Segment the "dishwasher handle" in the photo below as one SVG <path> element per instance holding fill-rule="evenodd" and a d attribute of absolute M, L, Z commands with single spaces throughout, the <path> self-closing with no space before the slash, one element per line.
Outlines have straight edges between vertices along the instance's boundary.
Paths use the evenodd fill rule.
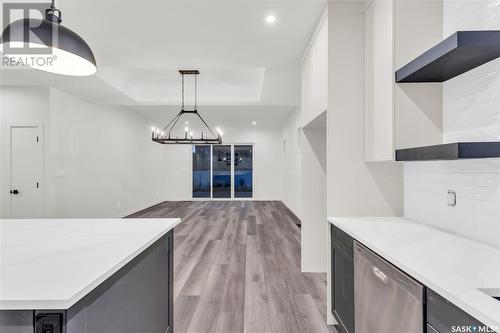
<path fill-rule="evenodd" d="M 370 263 L 371 271 L 375 277 L 384 283 L 388 284 L 391 280 L 399 286 L 414 296 L 419 302 L 424 302 L 424 286 L 414 279 L 390 263 L 373 252 L 356 241 L 354 242 L 354 256 L 355 266 L 358 258 L 363 258 Z"/>
<path fill-rule="evenodd" d="M 389 281 L 389 279 L 385 273 L 381 271 L 378 267 L 374 266 L 372 267 L 372 271 L 375 276 L 376 277 L 384 283 L 387 284 Z"/>

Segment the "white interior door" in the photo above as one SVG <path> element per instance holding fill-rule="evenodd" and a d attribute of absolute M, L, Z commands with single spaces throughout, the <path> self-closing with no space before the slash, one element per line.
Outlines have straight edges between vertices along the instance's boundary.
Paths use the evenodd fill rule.
<path fill-rule="evenodd" d="M 10 190 L 11 206 L 11 218 L 43 218 L 43 191 L 42 187 L 43 169 L 43 155 L 42 132 L 41 127 L 37 126 L 13 126 L 10 131 L 11 147 L 10 155 L 11 165 L 10 171 L 11 175 L 11 186 Z"/>

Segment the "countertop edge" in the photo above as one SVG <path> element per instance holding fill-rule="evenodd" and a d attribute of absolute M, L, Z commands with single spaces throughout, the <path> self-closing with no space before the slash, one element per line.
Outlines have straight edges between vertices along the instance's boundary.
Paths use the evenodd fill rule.
<path fill-rule="evenodd" d="M 491 318 L 483 312 L 468 304 L 437 284 L 418 273 L 418 272 L 407 265 L 401 262 L 383 250 L 365 240 L 359 235 L 353 232 L 344 226 L 336 224 L 335 219 L 343 219 L 362 220 L 363 217 L 328 217 L 327 219 L 330 224 L 334 225 L 355 239 L 386 260 L 423 284 L 451 302 L 459 308 L 483 323 L 484 324 L 499 329 L 500 327 L 500 322 L 498 322 L 493 318 Z M 389 219 L 400 219 L 402 223 L 411 223 L 418 224 L 419 223 L 404 219 L 403 217 L 386 217 Z M 433 229 L 432 227 L 422 224 L 422 227 Z M 436 229 L 436 231 L 445 232 L 437 229 Z M 382 219 L 385 217 L 377 217 Z M 369 219 L 371 217 L 364 217 Z M 485 297 L 489 297 L 486 294 Z"/>
<path fill-rule="evenodd" d="M 172 225 L 166 228 L 136 250 L 109 270 L 104 273 L 91 283 L 86 286 L 70 298 L 66 299 L 40 300 L 8 300 L 0 301 L 0 310 L 31 310 L 35 309 L 40 310 L 66 310 L 70 308 L 97 287 L 107 279 L 113 275 L 165 235 L 181 223 L 181 218 L 169 218 L 172 220 L 177 220 Z"/>

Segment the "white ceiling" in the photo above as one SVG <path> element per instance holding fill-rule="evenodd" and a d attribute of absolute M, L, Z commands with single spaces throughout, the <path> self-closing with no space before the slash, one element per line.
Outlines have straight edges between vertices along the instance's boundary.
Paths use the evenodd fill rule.
<path fill-rule="evenodd" d="M 300 101 L 300 67 L 303 54 L 325 7 L 325 1 L 198 1 L 93 1 L 55 0 L 63 14 L 63 24 L 75 31 L 92 47 L 98 63 L 98 72 L 95 76 L 83 78 L 67 77 L 32 70 L 2 69 L 1 85 L 51 85 L 85 99 L 98 103 L 126 106 L 156 121 L 166 122 L 175 112 L 180 101 L 180 78 L 177 71 L 180 67 L 201 69 L 198 83 L 199 93 L 199 111 L 212 122 L 225 126 L 247 125 L 253 120 L 264 126 L 279 126 Z M 265 24 L 265 17 L 270 14 L 275 15 L 277 19 L 274 25 Z M 192 85 L 189 81 L 186 93 L 192 95 Z"/>

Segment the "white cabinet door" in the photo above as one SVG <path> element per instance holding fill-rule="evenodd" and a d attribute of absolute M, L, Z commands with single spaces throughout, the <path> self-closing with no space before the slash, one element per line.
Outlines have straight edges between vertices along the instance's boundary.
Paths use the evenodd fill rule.
<path fill-rule="evenodd" d="M 328 96 L 327 98 L 328 92 L 328 22 L 326 19 L 322 25 L 316 38 L 314 45 L 314 51 L 313 55 L 314 61 L 314 77 L 316 89 L 314 90 L 315 96 L 314 98 L 315 102 L 314 107 L 316 116 L 327 110 Z"/>
<path fill-rule="evenodd" d="M 317 117 L 327 109 L 328 98 L 328 28 L 327 19 L 325 19 L 320 26 L 316 35 L 302 65 L 302 126 L 306 125 Z"/>
<path fill-rule="evenodd" d="M 301 104 L 302 124 L 304 124 L 311 120 L 310 117 L 313 111 L 314 107 L 314 93 L 313 62 L 313 50 L 312 48 L 305 58 L 302 67 L 302 77 Z"/>
<path fill-rule="evenodd" d="M 393 53 L 393 1 L 383 0 L 373 0 L 365 13 L 365 161 L 382 161 L 393 160 L 394 152 L 394 133 L 393 126 L 394 120 L 393 100 L 394 78 Z"/>

